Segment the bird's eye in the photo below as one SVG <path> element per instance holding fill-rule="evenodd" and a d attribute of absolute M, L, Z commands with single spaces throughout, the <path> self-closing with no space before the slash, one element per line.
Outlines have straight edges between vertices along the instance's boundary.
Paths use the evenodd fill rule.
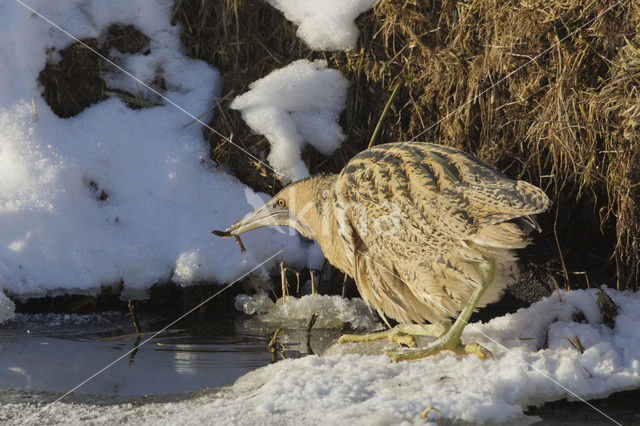
<path fill-rule="evenodd" d="M 278 206 L 284 208 L 286 205 L 286 203 L 284 199 L 281 198 L 276 201 L 276 202 Z"/>

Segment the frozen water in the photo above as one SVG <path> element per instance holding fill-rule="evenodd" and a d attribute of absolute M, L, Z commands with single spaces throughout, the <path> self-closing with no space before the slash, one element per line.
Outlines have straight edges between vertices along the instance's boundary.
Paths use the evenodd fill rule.
<path fill-rule="evenodd" d="M 0 323 L 13 318 L 15 314 L 14 315 L 15 309 L 15 305 L 12 300 L 7 297 L 3 291 L 0 291 Z"/>
<path fill-rule="evenodd" d="M 361 330 L 370 330 L 382 326 L 377 320 L 377 316 L 371 311 L 361 299 L 347 299 L 337 296 L 314 294 L 299 297 L 287 297 L 284 304 L 282 297 L 274 303 L 265 293 L 252 296 L 242 295 L 236 296 L 235 305 L 238 310 L 249 315 L 254 315 L 260 322 L 274 327 L 295 328 L 305 328 L 314 313 L 319 314 L 314 326 L 314 328 L 330 328 L 341 329 L 347 325 L 351 328 Z"/>

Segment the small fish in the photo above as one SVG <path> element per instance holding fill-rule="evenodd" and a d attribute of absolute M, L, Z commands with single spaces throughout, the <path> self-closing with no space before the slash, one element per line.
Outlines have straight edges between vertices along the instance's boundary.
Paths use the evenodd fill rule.
<path fill-rule="evenodd" d="M 233 237 L 240 247 L 242 253 L 246 255 L 247 251 L 244 246 L 241 240 L 239 235 L 235 234 L 233 234 L 230 232 L 215 230 L 212 231 L 212 234 L 224 238 Z"/>

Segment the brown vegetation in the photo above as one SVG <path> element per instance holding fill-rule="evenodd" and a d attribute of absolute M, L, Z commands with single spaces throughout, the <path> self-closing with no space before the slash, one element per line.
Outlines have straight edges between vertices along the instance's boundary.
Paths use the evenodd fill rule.
<path fill-rule="evenodd" d="M 525 179 L 544 188 L 555 203 L 549 214 L 540 218 L 545 231 L 524 259 L 557 275 L 558 282 L 579 286 L 603 282 L 617 275 L 619 288 L 638 288 L 640 276 L 640 98 L 640 10 L 633 2 L 605 0 L 584 4 L 576 0 L 557 2 L 380 0 L 374 8 L 356 20 L 361 32 L 356 49 L 351 52 L 314 52 L 296 37 L 296 27 L 263 0 L 177 0 L 172 17 L 183 26 L 182 41 L 188 53 L 219 68 L 225 84 L 211 126 L 250 152 L 266 157 L 270 146 L 263 136 L 253 134 L 236 111 L 227 108 L 230 101 L 247 90 L 250 83 L 298 59 L 324 59 L 351 81 L 345 112 L 340 120 L 348 139 L 332 156 L 325 157 L 308 146 L 302 154 L 311 172 L 338 172 L 351 157 L 372 143 L 415 140 L 443 143 L 458 147 L 496 166 L 511 177 Z M 100 74 L 110 66 L 76 42 L 60 52 L 50 52 L 51 59 L 39 76 L 43 95 L 56 114 L 68 118 L 110 94 Z M 281 184 L 269 169 L 217 135 L 205 130 L 214 160 L 253 188 L 274 194 Z M 83 40 L 106 56 L 111 48 L 126 52 L 149 52 L 149 38 L 130 25 L 113 25 L 98 39 Z M 139 94 L 112 91 L 134 108 L 153 106 Z M 153 84 L 163 90 L 162 78 Z"/>
<path fill-rule="evenodd" d="M 328 158 L 309 148 L 302 154 L 311 172 L 338 171 L 354 154 L 367 147 L 389 98 L 397 87 L 374 143 L 415 140 L 444 143 L 466 150 L 514 177 L 525 179 L 544 188 L 556 204 L 542 222 L 546 230 L 538 243 L 537 262 L 580 285 L 589 282 L 574 272 L 599 272 L 617 273 L 619 288 L 638 288 L 640 253 L 640 138 L 637 131 L 640 124 L 640 9 L 632 2 L 608 0 L 585 3 L 577 1 L 467 1 L 380 0 L 374 9 L 357 18 L 361 35 L 354 52 L 312 52 L 295 35 L 296 27 L 262 0 L 177 1 L 173 17 L 183 25 L 183 41 L 190 55 L 211 63 L 223 73 L 224 90 L 211 126 L 248 150 L 266 156 L 269 146 L 264 137 L 252 134 L 237 112 L 227 108 L 229 101 L 247 90 L 250 83 L 297 59 L 324 58 L 351 82 L 346 111 L 340 119 L 348 138 L 341 149 Z M 271 171 L 216 135 L 208 133 L 212 158 L 254 188 L 273 193 L 280 187 Z"/>

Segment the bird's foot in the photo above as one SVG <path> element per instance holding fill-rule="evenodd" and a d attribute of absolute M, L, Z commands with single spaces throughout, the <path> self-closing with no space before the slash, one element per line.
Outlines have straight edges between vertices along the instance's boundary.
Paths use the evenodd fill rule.
<path fill-rule="evenodd" d="M 465 345 L 461 344 L 461 339 L 462 333 L 469 320 L 474 309 L 488 286 L 493 282 L 495 275 L 495 262 L 489 258 L 486 262 L 478 264 L 483 278 L 483 284 L 477 287 L 473 292 L 464 308 L 460 313 L 454 324 L 442 335 L 436 340 L 423 349 L 402 352 L 392 351 L 385 353 L 395 361 L 411 360 L 434 355 L 444 350 L 448 350 L 460 354 L 477 354 L 481 359 L 494 358 L 489 351 L 476 343 Z"/>
<path fill-rule="evenodd" d="M 409 347 L 416 347 L 417 345 L 415 336 L 430 336 L 439 338 L 447 333 L 450 328 L 450 324 L 444 322 L 439 324 L 400 324 L 390 329 L 361 335 L 345 334 L 338 339 L 338 343 L 341 344 L 348 342 L 370 342 L 387 338 L 389 341 Z"/>
<path fill-rule="evenodd" d="M 435 355 L 444 350 L 448 350 L 460 354 L 465 355 L 474 354 L 483 359 L 489 358 L 494 359 L 492 354 L 487 349 L 476 343 L 464 345 L 459 340 L 448 343 L 446 342 L 437 341 L 425 348 L 408 351 L 388 351 L 384 353 L 396 362 L 408 360 L 412 360 Z"/>
<path fill-rule="evenodd" d="M 388 336 L 388 339 L 392 342 L 408 347 L 412 348 L 417 346 L 416 340 L 414 336 L 400 331 L 396 331 Z"/>
<path fill-rule="evenodd" d="M 494 359 L 492 353 L 487 349 L 477 343 L 473 343 L 465 345 L 459 344 L 453 351 L 464 355 L 475 354 L 481 359 Z M 458 351 L 459 348 L 462 348 L 462 351 Z"/>
<path fill-rule="evenodd" d="M 371 342 L 387 338 L 390 341 L 409 347 L 416 347 L 416 340 L 414 336 L 406 333 L 393 327 L 392 329 L 364 334 L 361 335 L 347 334 L 342 335 L 338 340 L 339 345 L 349 342 Z"/>

